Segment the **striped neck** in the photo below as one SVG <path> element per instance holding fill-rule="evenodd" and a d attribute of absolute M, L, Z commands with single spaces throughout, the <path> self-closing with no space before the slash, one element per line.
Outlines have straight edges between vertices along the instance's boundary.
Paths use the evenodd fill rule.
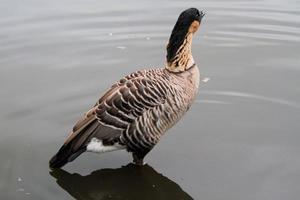
<path fill-rule="evenodd" d="M 187 34 L 181 46 L 179 46 L 178 50 L 177 50 L 175 55 L 171 60 L 167 61 L 166 68 L 168 71 L 173 72 L 182 72 L 187 70 L 192 67 L 195 63 L 192 54 L 192 43 L 193 33 L 188 33 L 190 34 Z"/>

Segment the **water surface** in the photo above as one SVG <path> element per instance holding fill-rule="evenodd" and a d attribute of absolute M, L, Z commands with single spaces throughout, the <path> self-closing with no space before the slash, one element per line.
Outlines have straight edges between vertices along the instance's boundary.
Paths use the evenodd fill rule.
<path fill-rule="evenodd" d="M 3 0 L 0 6 L 0 146 L 0 199 L 144 199 L 166 199 L 207 199 L 216 200 L 232 199 L 295 200 L 300 198 L 300 78 L 300 2 L 296 0 L 264 0 L 246 1 L 242 0 L 182 1 L 167 0 L 137 1 L 56 0 L 52 1 L 38 0 Z M 48 167 L 48 160 L 57 151 L 75 122 L 99 97 L 112 83 L 128 73 L 141 69 L 164 66 L 166 42 L 179 13 L 183 10 L 193 6 L 206 12 L 201 28 L 193 43 L 193 54 L 203 77 L 209 77 L 210 81 L 201 85 L 199 96 L 187 115 L 173 128 L 168 133 L 146 158 L 148 165 L 139 170 L 130 165 L 131 157 L 125 152 L 114 152 L 99 156 L 91 153 L 84 154 L 61 170 L 51 172 Z"/>

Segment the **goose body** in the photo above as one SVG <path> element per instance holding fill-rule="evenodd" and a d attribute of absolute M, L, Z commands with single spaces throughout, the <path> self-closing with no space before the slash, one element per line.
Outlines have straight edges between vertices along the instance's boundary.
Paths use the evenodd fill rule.
<path fill-rule="evenodd" d="M 192 36 L 196 31 L 194 22 L 198 27 L 204 14 L 196 9 L 192 8 L 183 12 L 180 16 L 173 30 L 168 47 L 167 64 L 165 68 L 160 68 L 138 71 L 126 76 L 111 86 L 97 102 L 75 125 L 68 138 L 55 156 L 50 161 L 50 167 L 55 168 L 60 167 L 73 160 L 78 156 L 85 151 L 99 153 L 125 149 L 129 152 L 132 152 L 134 163 L 141 165 L 143 164 L 143 159 L 147 154 L 159 141 L 162 135 L 178 121 L 186 112 L 190 107 L 195 98 L 198 91 L 200 75 L 191 53 Z M 176 26 L 180 21 L 181 17 L 190 21 L 187 27 L 180 45 L 172 43 L 172 36 L 176 37 Z M 174 48 L 177 48 L 176 53 L 174 53 Z"/>

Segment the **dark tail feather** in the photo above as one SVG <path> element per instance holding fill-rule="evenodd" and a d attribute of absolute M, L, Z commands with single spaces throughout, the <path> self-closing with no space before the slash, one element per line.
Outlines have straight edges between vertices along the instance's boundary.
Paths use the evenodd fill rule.
<path fill-rule="evenodd" d="M 82 153 L 85 151 L 86 151 L 86 147 L 84 147 L 75 152 L 72 152 L 70 148 L 68 146 L 70 145 L 63 145 L 60 149 L 57 154 L 53 156 L 49 162 L 49 164 L 50 168 L 54 169 L 55 168 L 60 168 L 64 166 L 67 163 L 72 161 L 76 158 Z"/>
<path fill-rule="evenodd" d="M 63 166 L 67 163 L 72 161 L 76 158 L 81 154 L 86 151 L 86 146 L 89 140 L 89 139 L 95 130 L 99 125 L 95 119 L 96 118 L 94 118 L 89 121 L 88 121 L 84 124 L 82 129 L 79 129 L 74 132 L 74 137 L 70 140 L 62 146 L 59 150 L 56 155 L 53 156 L 49 162 L 50 169 L 51 168 L 59 168 Z"/>

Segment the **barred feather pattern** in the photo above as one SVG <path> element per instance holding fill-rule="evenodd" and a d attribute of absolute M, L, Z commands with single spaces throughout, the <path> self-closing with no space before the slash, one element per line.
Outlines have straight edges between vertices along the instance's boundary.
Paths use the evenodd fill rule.
<path fill-rule="evenodd" d="M 116 142 L 122 145 L 125 145 L 128 151 L 140 154 L 145 155 L 151 150 L 165 132 L 177 122 L 189 108 L 194 100 L 198 90 L 199 80 L 199 74 L 198 67 L 195 66 L 184 72 L 178 73 L 174 73 L 162 68 L 140 71 L 131 74 L 125 77 L 113 85 L 109 91 L 98 101 L 93 111 L 100 124 L 121 131 L 119 138 L 110 138 L 103 143 L 112 145 Z"/>

